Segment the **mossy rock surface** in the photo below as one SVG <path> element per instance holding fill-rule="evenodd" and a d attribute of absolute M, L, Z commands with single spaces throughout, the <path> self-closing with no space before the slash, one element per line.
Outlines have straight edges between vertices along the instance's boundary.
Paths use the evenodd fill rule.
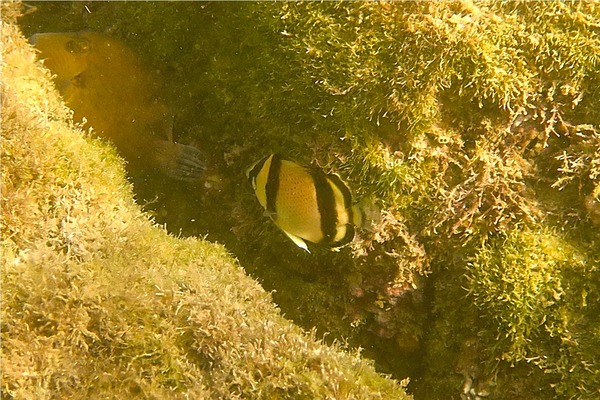
<path fill-rule="evenodd" d="M 305 399 L 326 398 L 335 399 L 410 398 L 398 382 L 376 373 L 371 363 L 336 346 L 328 346 L 282 317 L 266 292 L 221 245 L 198 239 L 177 238 L 151 222 L 134 201 L 131 184 L 125 179 L 123 163 L 109 144 L 96 140 L 72 124 L 70 111 L 64 106 L 52 84 L 49 73 L 36 63 L 34 52 L 14 23 L 19 4 L 3 3 L 2 34 L 2 399 L 96 399 L 103 398 L 178 399 L 190 398 Z"/>
<path fill-rule="evenodd" d="M 137 202 L 172 233 L 206 238 L 222 243 L 271 294 L 287 317 L 331 340 L 344 340 L 375 360 L 376 367 L 400 379 L 409 375 L 415 398 L 493 398 L 594 398 L 600 396 L 596 379 L 598 359 L 597 285 L 600 254 L 600 55 L 598 2 L 458 2 L 289 2 L 34 3 L 39 9 L 19 21 L 27 36 L 40 31 L 94 30 L 107 33 L 127 44 L 163 75 L 175 114 L 175 137 L 206 151 L 209 168 L 205 182 L 186 186 L 152 177 L 133 177 Z M 335 254 L 317 247 L 310 256 L 296 247 L 264 217 L 243 172 L 260 157 L 272 152 L 337 173 L 350 185 L 358 201 L 375 201 L 383 215 L 375 232 L 363 232 L 353 245 Z"/>

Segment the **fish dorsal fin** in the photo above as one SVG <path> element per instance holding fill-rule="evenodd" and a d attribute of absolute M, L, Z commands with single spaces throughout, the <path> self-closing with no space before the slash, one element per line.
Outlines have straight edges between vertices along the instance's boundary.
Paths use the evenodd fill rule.
<path fill-rule="evenodd" d="M 305 250 L 309 253 L 311 253 L 305 241 L 299 237 L 288 232 L 284 230 L 282 231 L 299 247 Z"/>

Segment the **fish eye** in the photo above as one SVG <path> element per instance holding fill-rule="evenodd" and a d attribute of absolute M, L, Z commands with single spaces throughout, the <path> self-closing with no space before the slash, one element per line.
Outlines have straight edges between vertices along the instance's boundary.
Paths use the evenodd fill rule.
<path fill-rule="evenodd" d="M 89 40 L 85 39 L 74 39 L 69 41 L 68 41 L 65 46 L 66 50 L 71 53 L 74 54 L 84 53 L 90 50 L 90 44 Z"/>
<path fill-rule="evenodd" d="M 80 88 L 85 88 L 85 78 L 83 75 L 83 73 L 81 73 L 79 74 L 73 78 L 71 82 L 73 86 Z"/>

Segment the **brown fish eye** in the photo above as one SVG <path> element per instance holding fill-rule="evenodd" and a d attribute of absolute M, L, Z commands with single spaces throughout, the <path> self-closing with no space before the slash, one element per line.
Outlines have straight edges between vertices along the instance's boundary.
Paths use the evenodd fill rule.
<path fill-rule="evenodd" d="M 66 46 L 66 50 L 73 54 L 84 53 L 88 51 L 90 47 L 90 44 L 88 40 L 84 39 L 73 39 L 66 43 L 65 48 Z"/>

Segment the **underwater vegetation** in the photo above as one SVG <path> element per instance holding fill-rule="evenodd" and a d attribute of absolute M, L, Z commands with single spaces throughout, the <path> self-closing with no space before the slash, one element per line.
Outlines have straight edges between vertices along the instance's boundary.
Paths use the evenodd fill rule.
<path fill-rule="evenodd" d="M 317 340 L 314 333 L 304 331 L 282 317 L 269 296 L 221 246 L 198 238 L 176 238 L 150 221 L 133 201 L 132 186 L 126 181 L 123 162 L 113 147 L 92 137 L 73 123 L 72 112 L 62 102 L 48 72 L 35 63 L 36 54 L 14 24 L 19 4 L 2 3 L 2 219 L 0 227 L 2 238 L 2 341 L 2 399 L 233 399 L 237 398 L 260 399 L 294 398 L 301 399 L 410 399 L 396 381 L 378 374 L 368 360 Z"/>
<path fill-rule="evenodd" d="M 599 270 L 600 266 L 600 2 L 574 2 L 370 2 L 42 3 L 32 3 L 38 9 L 18 20 L 26 36 L 42 32 L 98 31 L 126 44 L 164 81 L 164 95 L 175 115 L 173 137 L 198 148 L 207 156 L 203 183 L 187 184 L 160 180 L 134 180 L 136 201 L 172 233 L 206 238 L 223 244 L 272 296 L 287 318 L 331 341 L 339 340 L 374 360 L 377 370 L 411 380 L 408 390 L 418 399 L 597 398 L 600 394 Z M 352 189 L 356 202 L 375 202 L 382 215 L 376 227 L 360 233 L 350 245 L 335 253 L 317 247 L 310 255 L 297 247 L 265 216 L 244 173 L 258 159 L 273 154 L 338 175 Z"/>

